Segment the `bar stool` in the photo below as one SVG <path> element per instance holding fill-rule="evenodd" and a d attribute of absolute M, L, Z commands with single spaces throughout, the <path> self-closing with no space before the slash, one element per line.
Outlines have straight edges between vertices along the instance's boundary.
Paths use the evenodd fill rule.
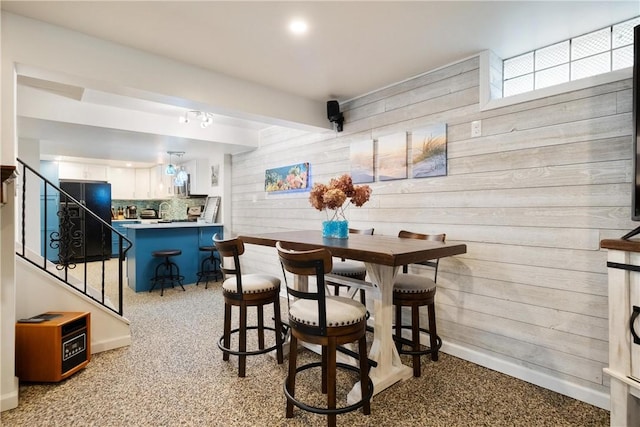
<path fill-rule="evenodd" d="M 209 279 L 217 280 L 223 277 L 220 267 L 221 262 L 215 246 L 200 246 L 198 251 L 205 252 L 209 252 L 209 256 L 202 260 L 200 270 L 197 274 L 198 278 L 196 285 L 197 287 L 202 280 L 205 280 L 205 289 L 208 289 L 208 283 Z"/>
<path fill-rule="evenodd" d="M 288 374 L 284 386 L 284 392 L 287 399 L 286 418 L 292 418 L 294 405 L 309 412 L 327 415 L 328 426 L 336 426 L 336 415 L 362 408 L 363 414 L 370 415 L 370 400 L 373 394 L 373 383 L 369 375 L 369 365 L 366 343 L 366 306 L 350 298 L 326 295 L 324 277 L 332 268 L 332 255 L 326 248 L 304 251 L 297 251 L 283 248 L 281 242 L 277 242 L 276 246 L 283 268 L 294 275 L 316 277 L 316 286 L 309 290 L 292 288 L 287 284 L 287 292 L 289 296 L 289 322 L 291 331 Z M 296 375 L 303 370 L 321 367 L 321 391 L 327 394 L 327 407 L 311 406 L 295 396 Z M 337 407 L 336 400 L 336 392 L 337 368 L 358 372 L 360 378 L 361 400 L 347 406 Z M 297 340 L 322 346 L 321 362 L 313 362 L 297 367 Z M 340 350 L 359 360 L 359 367 L 336 361 L 336 350 Z M 345 349 L 341 345 L 358 341 L 358 353 Z"/>
<path fill-rule="evenodd" d="M 154 258 L 164 258 L 163 262 L 157 265 L 155 270 L 155 274 L 151 281 L 152 285 L 148 292 L 151 292 L 159 282 L 160 283 L 161 289 L 161 296 L 163 296 L 164 288 L 166 283 L 170 284 L 173 289 L 175 282 L 179 284 L 183 291 L 185 291 L 182 283 L 184 279 L 184 276 L 180 275 L 179 266 L 170 260 L 170 257 L 181 255 L 181 250 L 175 249 L 167 249 L 163 250 L 158 250 L 151 253 Z"/>
<path fill-rule="evenodd" d="M 423 275 L 408 273 L 408 266 L 403 266 L 403 274 L 398 274 L 395 279 L 393 293 L 393 303 L 395 307 L 395 332 L 394 339 L 399 353 L 413 356 L 413 377 L 421 377 L 420 356 L 430 354 L 433 361 L 438 361 L 438 352 L 443 342 L 437 334 L 435 307 L 436 281 L 439 260 L 430 260 L 416 263 L 434 268 L 434 275 L 432 279 Z M 437 241 L 444 242 L 446 234 L 420 234 L 402 230 L 397 237 Z M 419 309 L 419 308 L 426 305 L 428 313 L 428 329 L 419 327 Z M 411 307 L 411 325 L 402 325 L 402 307 Z M 430 347 L 423 350 L 420 349 L 420 332 L 428 333 L 430 338 Z M 412 336 L 410 341 L 402 337 L 402 329 L 411 329 Z M 405 350 L 403 346 L 410 346 L 411 350 Z"/>
<path fill-rule="evenodd" d="M 283 364 L 283 345 L 287 330 L 281 322 L 280 305 L 280 278 L 264 274 L 241 274 L 240 255 L 244 254 L 244 245 L 241 239 L 237 238 L 225 240 L 219 240 L 216 233 L 213 238 L 214 243 L 223 261 L 221 267 L 224 277 L 222 288 L 225 306 L 223 336 L 219 339 L 218 346 L 223 352 L 223 360 L 228 361 L 231 354 L 239 357 L 238 377 L 245 377 L 247 356 L 259 355 L 275 350 L 278 364 Z M 275 327 L 264 326 L 264 305 L 273 304 Z M 247 330 L 258 330 L 258 350 L 247 350 Z M 247 311 L 249 306 L 256 306 L 258 315 L 257 326 L 247 326 Z M 239 328 L 231 330 L 231 313 L 233 305 L 239 307 L 240 311 Z M 275 331 L 275 345 L 265 348 L 264 329 Z M 238 334 L 238 350 L 230 349 L 231 338 L 233 334 Z M 233 268 L 226 266 L 226 258 L 233 258 Z"/>
<path fill-rule="evenodd" d="M 364 262 L 358 261 L 341 259 L 341 261 L 334 260 L 331 273 L 345 277 L 348 277 L 364 281 L 366 277 L 366 268 Z M 373 235 L 374 231 L 374 228 L 366 229 L 357 229 L 349 228 L 349 233 L 354 234 L 360 234 Z M 346 285 L 335 283 L 327 280 L 327 284 L 334 287 L 334 295 L 339 296 L 341 287 L 349 287 Z M 360 289 L 359 294 L 361 303 L 366 305 L 366 295 L 364 289 Z"/>

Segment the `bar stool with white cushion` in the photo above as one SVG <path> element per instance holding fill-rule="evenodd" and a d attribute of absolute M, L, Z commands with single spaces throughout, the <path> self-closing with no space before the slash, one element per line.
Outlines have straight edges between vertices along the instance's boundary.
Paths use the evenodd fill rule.
<path fill-rule="evenodd" d="M 443 342 L 437 334 L 435 307 L 436 284 L 438 265 L 438 259 L 415 263 L 428 266 L 434 269 L 433 279 L 425 275 L 408 273 L 408 266 L 403 266 L 403 273 L 396 276 L 393 292 L 393 302 L 396 314 L 394 339 L 399 353 L 413 355 L 413 377 L 421 377 L 420 356 L 430 354 L 433 361 L 438 361 L 438 352 Z M 444 242 L 446 234 L 425 234 L 415 233 L 402 230 L 397 237 L 404 238 L 411 238 Z M 419 308 L 426 305 L 428 313 L 428 328 L 420 328 L 419 317 L 419 309 Z M 411 325 L 402 325 L 402 307 L 411 307 Z M 420 342 L 420 332 L 429 334 L 430 340 L 430 348 L 421 349 Z M 411 341 L 402 337 L 402 329 L 411 329 Z M 405 349 L 406 345 L 410 347 L 409 351 Z"/>
<path fill-rule="evenodd" d="M 222 261 L 220 268 L 224 276 L 222 287 L 225 306 L 223 335 L 219 340 L 218 346 L 223 352 L 223 360 L 228 361 L 230 354 L 238 356 L 239 360 L 238 377 L 244 377 L 246 372 L 246 357 L 266 353 L 275 350 L 278 364 L 283 364 L 283 344 L 285 336 L 285 329 L 282 325 L 280 311 L 280 278 L 264 274 L 241 274 L 240 255 L 244 254 L 244 243 L 238 238 L 224 240 L 218 239 L 216 234 L 213 239 Z M 258 329 L 258 350 L 247 350 L 247 330 Z M 273 304 L 274 322 L 274 327 L 264 326 L 264 306 Z M 247 309 L 251 306 L 256 306 L 258 315 L 257 326 L 247 326 Z M 231 330 L 231 313 L 233 305 L 239 307 L 240 311 L 239 328 Z M 275 335 L 275 344 L 265 348 L 264 329 L 274 331 Z M 232 334 L 238 334 L 238 349 L 230 349 Z M 233 267 L 228 266 L 225 261 L 233 260 Z"/>
<path fill-rule="evenodd" d="M 373 384 L 368 374 L 369 368 L 366 344 L 366 307 L 358 301 L 345 297 L 326 295 L 325 288 L 324 275 L 330 272 L 332 267 L 331 253 L 325 248 L 305 251 L 297 251 L 283 247 L 281 242 L 277 242 L 276 246 L 283 268 L 294 275 L 315 277 L 317 286 L 310 286 L 308 290 L 292 288 L 287 284 L 287 292 L 289 296 L 289 324 L 291 331 L 288 374 L 284 386 L 284 392 L 287 399 L 286 418 L 293 418 L 293 405 L 309 412 L 328 415 L 328 426 L 336 426 L 336 415 L 361 408 L 365 415 L 370 414 L 370 400 L 373 393 Z M 321 366 L 321 392 L 327 394 L 327 407 L 311 406 L 295 396 L 296 377 L 299 372 Z M 337 407 L 336 400 L 337 368 L 359 372 L 362 400 L 347 406 Z M 297 367 L 297 340 L 322 346 L 322 362 L 313 362 Z M 351 356 L 358 359 L 359 367 L 336 361 L 336 353 L 341 345 L 358 341 L 358 354 L 351 352 Z"/>

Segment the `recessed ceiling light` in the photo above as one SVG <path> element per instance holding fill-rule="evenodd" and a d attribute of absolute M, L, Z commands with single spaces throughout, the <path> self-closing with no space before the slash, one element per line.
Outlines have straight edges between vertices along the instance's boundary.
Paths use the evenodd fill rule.
<path fill-rule="evenodd" d="M 289 23 L 289 28 L 292 33 L 297 34 L 303 34 L 307 32 L 308 28 L 308 26 L 306 22 L 302 20 L 298 19 L 291 21 L 290 25 Z"/>

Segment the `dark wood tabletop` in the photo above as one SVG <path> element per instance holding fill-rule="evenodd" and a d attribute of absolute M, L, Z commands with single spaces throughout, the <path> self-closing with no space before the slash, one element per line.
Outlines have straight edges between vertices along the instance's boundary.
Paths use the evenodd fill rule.
<path fill-rule="evenodd" d="M 321 231 L 309 230 L 291 231 L 256 234 L 247 234 L 238 236 L 246 243 L 267 246 L 274 246 L 279 241 L 286 243 L 293 249 L 302 250 L 324 247 L 330 250 L 333 256 L 378 264 L 393 266 L 399 266 L 412 263 L 462 254 L 466 253 L 466 244 L 440 242 L 380 235 L 349 234 L 349 239 L 323 238 Z"/>
<path fill-rule="evenodd" d="M 640 241 L 637 239 L 626 240 L 620 239 L 605 239 L 600 241 L 600 247 L 604 249 L 609 249 L 625 251 L 632 252 L 640 252 Z"/>

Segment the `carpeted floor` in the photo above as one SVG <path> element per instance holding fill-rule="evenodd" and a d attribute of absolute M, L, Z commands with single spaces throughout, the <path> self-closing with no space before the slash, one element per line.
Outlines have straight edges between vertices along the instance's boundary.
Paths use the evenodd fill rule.
<path fill-rule="evenodd" d="M 133 343 L 128 347 L 95 354 L 86 368 L 64 381 L 54 384 L 21 384 L 19 407 L 0 413 L 1 426 L 323 426 L 327 418 L 295 408 L 293 419 L 285 419 L 285 399 L 282 389 L 287 363 L 280 365 L 269 355 L 254 356 L 247 360 L 247 378 L 237 378 L 237 358 L 224 362 L 216 343 L 222 331 L 223 303 L 219 284 L 209 284 L 209 289 L 188 285 L 185 293 L 178 288 L 167 290 L 162 298 L 157 292 L 136 294 L 129 289 L 125 291 L 125 316 L 130 319 Z M 338 425 L 355 426 L 609 426 L 609 412 L 442 353 L 438 363 L 423 359 L 422 376 L 398 383 L 374 397 L 369 416 L 354 412 L 338 416 Z M 302 378 L 298 381 L 299 393 L 308 393 L 312 398 L 319 381 Z M 303 349 L 300 362 L 320 357 Z"/>

